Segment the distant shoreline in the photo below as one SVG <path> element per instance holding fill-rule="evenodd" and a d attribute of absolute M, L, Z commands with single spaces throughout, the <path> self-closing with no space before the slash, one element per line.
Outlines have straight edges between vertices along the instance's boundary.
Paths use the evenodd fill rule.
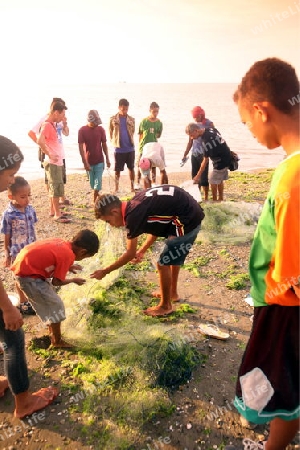
<path fill-rule="evenodd" d="M 42 169 L 38 173 L 34 172 L 28 172 L 22 171 L 22 165 L 21 170 L 16 174 L 23 177 L 29 181 L 37 181 L 43 179 L 44 177 Z M 167 172 L 169 177 L 177 177 L 182 178 L 183 174 L 186 178 L 187 173 L 187 179 L 191 179 L 191 172 L 186 170 L 184 171 L 177 171 Z M 238 170 L 235 172 L 248 173 L 258 173 L 263 171 L 274 170 L 276 167 L 261 167 L 263 168 L 258 168 L 246 170 Z M 79 169 L 80 168 L 68 171 L 67 169 L 67 177 L 75 174 L 84 175 L 86 174 L 85 168 Z M 105 170 L 103 174 L 103 178 L 106 178 L 110 176 L 114 178 L 114 170 L 110 169 L 110 171 Z M 121 173 L 121 177 L 128 177 L 127 171 L 125 170 Z M 157 178 L 159 175 L 159 171 L 157 171 Z M 230 176 L 230 171 L 229 174 Z"/>

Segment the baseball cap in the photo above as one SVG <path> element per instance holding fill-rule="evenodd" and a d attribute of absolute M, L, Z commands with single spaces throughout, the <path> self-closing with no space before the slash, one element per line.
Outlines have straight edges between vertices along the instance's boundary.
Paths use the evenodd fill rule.
<path fill-rule="evenodd" d="M 194 118 L 195 118 L 200 115 L 203 115 L 205 118 L 205 111 L 199 106 L 195 106 L 191 111 L 193 119 Z"/>
<path fill-rule="evenodd" d="M 97 126 L 103 123 L 102 122 L 102 121 L 97 110 L 90 110 L 87 117 L 88 122 L 92 123 Z"/>
<path fill-rule="evenodd" d="M 143 158 L 145 157 L 141 158 L 139 164 L 139 168 L 140 168 L 143 175 L 145 176 L 149 174 L 150 172 L 151 165 L 151 161 L 147 158 Z"/>

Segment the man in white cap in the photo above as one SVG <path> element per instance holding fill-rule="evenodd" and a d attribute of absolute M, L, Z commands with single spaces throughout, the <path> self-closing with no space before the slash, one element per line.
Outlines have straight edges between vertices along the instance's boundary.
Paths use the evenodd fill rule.
<path fill-rule="evenodd" d="M 150 173 L 152 168 L 157 167 L 160 169 L 161 180 L 161 184 L 168 184 L 168 177 L 165 168 L 166 165 L 165 162 L 164 148 L 157 142 L 152 143 L 148 143 L 143 147 L 143 151 L 142 156 L 139 163 L 139 169 L 144 181 L 144 189 L 151 188 L 151 182 Z"/>
<path fill-rule="evenodd" d="M 90 110 L 87 117 L 88 124 L 79 129 L 78 136 L 79 151 L 81 156 L 84 167 L 87 172 L 89 179 L 91 188 L 93 189 L 93 202 L 95 202 L 99 192 L 102 188 L 102 176 L 104 168 L 104 155 L 105 155 L 107 167 L 110 168 L 110 163 L 106 141 L 106 134 L 104 129 L 101 125 L 102 122 L 97 110 Z"/>

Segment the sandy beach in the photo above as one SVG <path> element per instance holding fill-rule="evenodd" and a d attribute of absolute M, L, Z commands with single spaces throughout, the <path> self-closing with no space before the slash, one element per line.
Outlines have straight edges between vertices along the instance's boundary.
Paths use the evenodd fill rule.
<path fill-rule="evenodd" d="M 205 355 L 205 361 L 193 371 L 191 379 L 167 394 L 174 407 L 166 414 L 157 415 L 146 423 L 135 425 L 135 437 L 130 438 L 133 429 L 124 434 L 123 444 L 114 444 L 108 436 L 106 445 L 102 443 L 103 424 L 100 415 L 94 422 L 87 419 L 94 413 L 84 414 L 83 403 L 75 410 L 70 403 L 70 390 L 66 387 L 71 385 L 80 390 L 82 382 L 80 373 L 74 374 L 74 370 L 66 368 L 66 362 L 73 368 L 79 357 L 75 352 L 56 351 L 52 353 L 37 353 L 27 348 L 26 352 L 30 374 L 30 381 L 33 389 L 52 384 L 57 385 L 61 393 L 57 402 L 46 409 L 42 420 L 35 423 L 26 419 L 21 423 L 12 416 L 13 404 L 9 390 L 1 400 L 0 431 L 1 448 L 7 450 L 27 448 L 31 450 L 57 449 L 82 450 L 92 449 L 133 450 L 149 449 L 178 450 L 199 450 L 222 449 L 225 443 L 240 443 L 243 435 L 256 440 L 268 434 L 268 427 L 259 427 L 255 431 L 242 429 L 238 416 L 232 404 L 237 370 L 250 332 L 252 309 L 243 299 L 249 291 L 248 281 L 237 289 L 230 289 L 226 287 L 232 275 L 247 274 L 248 258 L 250 245 L 249 241 L 239 245 L 208 243 L 194 246 L 187 262 L 206 261 L 204 267 L 198 266 L 198 271 L 181 270 L 179 290 L 185 302 L 196 311 L 173 322 L 173 327 L 185 328 L 187 336 L 192 336 L 189 342 Z M 49 216 L 48 200 L 43 179 L 31 181 L 32 193 L 32 204 L 36 209 L 38 220 L 36 227 L 38 238 L 59 237 L 69 240 L 82 228 L 94 228 L 95 220 L 91 204 L 92 193 L 85 175 L 73 174 L 68 176 L 66 194 L 72 204 L 64 210 L 70 213 L 71 223 L 65 224 L 55 223 Z M 244 201 L 262 203 L 269 185 L 270 171 L 256 174 L 234 173 L 226 184 L 224 197 L 234 202 Z M 208 339 L 197 331 L 199 323 L 215 323 L 217 319 L 230 337 L 227 341 Z M 27 347 L 35 339 L 43 335 L 37 316 L 24 316 Z M 169 173 L 169 184 L 180 184 L 190 178 L 190 173 Z M 140 274 L 140 285 L 145 287 L 147 283 L 157 284 L 157 275 L 153 271 Z M 1 268 L 0 275 L 7 289 L 14 290 L 12 275 L 5 269 Z M 128 176 L 122 175 L 120 185 L 121 190 L 128 193 L 129 185 Z M 110 425 L 114 439 L 121 430 L 111 416 Z M 0 207 L 2 211 L 7 205 L 6 192 L 0 195 Z M 103 188 L 108 191 L 112 180 L 105 178 Z M 7 430 L 18 426 L 20 430 L 9 434 Z M 148 303 L 149 297 L 143 296 L 143 301 Z M 290 450 L 300 447 L 289 446 Z M 1 360 L 0 371 L 4 367 Z M 99 408 L 102 402 L 99 398 Z"/>

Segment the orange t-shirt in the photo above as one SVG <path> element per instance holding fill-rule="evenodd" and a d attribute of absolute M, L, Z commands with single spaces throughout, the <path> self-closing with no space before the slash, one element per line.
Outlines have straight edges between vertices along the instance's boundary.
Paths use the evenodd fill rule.
<path fill-rule="evenodd" d="M 71 265 L 73 265 L 75 259 L 75 255 L 71 247 L 71 243 L 58 238 L 54 239 L 48 239 L 34 242 L 24 247 L 17 256 L 11 269 L 17 277 L 28 277 L 45 279 L 48 278 L 57 278 L 62 281 L 64 281 Z"/>

